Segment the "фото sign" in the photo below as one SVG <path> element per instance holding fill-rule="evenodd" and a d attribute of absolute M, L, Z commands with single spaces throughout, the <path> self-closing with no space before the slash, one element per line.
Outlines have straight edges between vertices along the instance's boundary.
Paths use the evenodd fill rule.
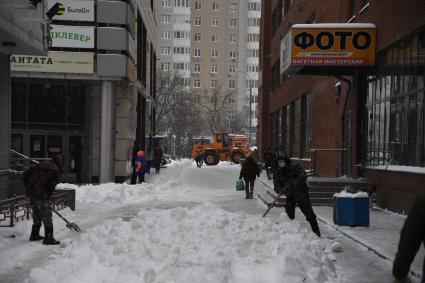
<path fill-rule="evenodd" d="M 297 65 L 354 66 L 375 65 L 376 27 L 372 24 L 297 24 L 292 26 L 291 31 L 282 39 L 281 46 L 281 58 L 289 55 L 291 61 L 280 68 L 282 73 L 291 65 Z M 290 50 L 287 49 L 288 42 L 290 42 Z"/>
<path fill-rule="evenodd" d="M 47 11 L 57 3 L 61 4 L 64 8 L 63 14 L 59 15 L 55 15 L 52 19 L 54 20 L 73 21 L 89 21 L 94 22 L 94 1 L 88 0 L 48 0 L 48 6 Z"/>
<path fill-rule="evenodd" d="M 94 48 L 94 27 L 92 26 L 86 27 L 88 26 L 71 26 L 55 25 L 51 25 L 51 31 L 50 31 L 52 39 L 52 47 L 57 47 L 80 48 Z"/>
<path fill-rule="evenodd" d="M 11 71 L 20 72 L 37 72 L 60 73 L 69 73 L 92 74 L 94 71 L 94 53 L 84 52 L 67 52 L 49 51 L 48 56 L 17 55 L 11 55 L 10 61 Z"/>

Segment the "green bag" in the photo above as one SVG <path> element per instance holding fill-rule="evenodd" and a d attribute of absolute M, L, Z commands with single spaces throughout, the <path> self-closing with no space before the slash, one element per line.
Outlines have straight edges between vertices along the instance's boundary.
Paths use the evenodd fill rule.
<path fill-rule="evenodd" d="M 244 191 L 245 189 L 245 184 L 243 180 L 239 179 L 236 184 L 236 191 Z"/>

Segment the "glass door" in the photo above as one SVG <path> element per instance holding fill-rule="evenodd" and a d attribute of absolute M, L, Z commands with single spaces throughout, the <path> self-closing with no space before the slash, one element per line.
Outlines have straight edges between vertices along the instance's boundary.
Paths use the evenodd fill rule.
<path fill-rule="evenodd" d="M 30 157 L 33 158 L 45 158 L 46 156 L 46 136 L 44 135 L 30 135 Z"/>

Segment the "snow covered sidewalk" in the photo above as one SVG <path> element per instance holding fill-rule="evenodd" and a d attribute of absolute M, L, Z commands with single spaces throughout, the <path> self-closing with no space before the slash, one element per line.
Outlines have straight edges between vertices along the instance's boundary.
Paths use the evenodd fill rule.
<path fill-rule="evenodd" d="M 321 227 L 325 224 L 328 229 L 336 231 L 342 236 L 362 246 L 388 262 L 391 266 L 396 254 L 401 230 L 403 226 L 406 216 L 390 212 L 379 208 L 370 209 L 370 227 L 359 227 L 339 226 L 333 223 L 333 207 L 327 206 L 315 206 L 314 210 L 320 222 Z M 422 245 L 411 267 L 411 275 L 413 275 L 413 279 L 420 279 L 422 276 L 422 266 L 425 253 L 424 247 Z M 273 184 L 272 180 L 268 180 L 264 174 L 261 178 L 262 183 L 268 188 L 272 188 Z"/>

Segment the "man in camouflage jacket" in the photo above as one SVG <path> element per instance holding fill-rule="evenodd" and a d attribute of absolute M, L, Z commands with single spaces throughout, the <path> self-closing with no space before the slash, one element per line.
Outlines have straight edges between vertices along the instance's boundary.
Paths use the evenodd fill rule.
<path fill-rule="evenodd" d="M 49 202 L 57 184 L 59 182 L 59 178 L 62 171 L 62 162 L 60 162 L 60 157 L 56 157 L 51 161 L 46 161 L 31 167 L 24 172 L 23 179 L 26 190 L 26 194 L 30 200 L 33 214 L 33 222 L 30 241 L 37 241 L 43 239 L 39 234 L 42 222 L 45 230 L 45 235 L 43 242 L 46 245 L 56 245 L 61 243 L 55 240 L 53 235 L 52 211 Z"/>

